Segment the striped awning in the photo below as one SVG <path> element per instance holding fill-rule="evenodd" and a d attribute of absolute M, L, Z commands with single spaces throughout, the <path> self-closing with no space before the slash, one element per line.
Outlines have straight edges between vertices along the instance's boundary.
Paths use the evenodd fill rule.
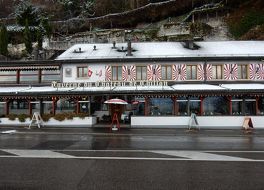
<path fill-rule="evenodd" d="M 24 70 L 40 70 L 38 69 L 47 70 L 58 70 L 61 68 L 58 66 L 50 65 L 47 65 L 43 66 L 9 66 L 11 67 L 6 66 L 2 67 L 0 65 L 0 71 L 9 71 Z"/>

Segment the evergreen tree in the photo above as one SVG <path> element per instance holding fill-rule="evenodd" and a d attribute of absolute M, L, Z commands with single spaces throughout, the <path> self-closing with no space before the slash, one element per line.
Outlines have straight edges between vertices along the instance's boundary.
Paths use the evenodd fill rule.
<path fill-rule="evenodd" d="M 31 54 L 33 50 L 32 46 L 31 35 L 29 28 L 28 22 L 26 19 L 26 22 L 24 32 L 23 34 L 25 46 L 26 46 L 26 51 L 30 54 Z"/>
<path fill-rule="evenodd" d="M 8 54 L 8 35 L 7 30 L 5 25 L 1 25 L 0 28 L 0 54 L 7 56 Z"/>

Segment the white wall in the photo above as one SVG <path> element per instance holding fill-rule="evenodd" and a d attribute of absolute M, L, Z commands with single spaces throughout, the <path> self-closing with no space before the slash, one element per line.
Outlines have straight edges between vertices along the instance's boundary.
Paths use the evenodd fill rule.
<path fill-rule="evenodd" d="M 71 120 L 65 120 L 60 122 L 52 118 L 47 122 L 44 122 L 44 128 L 45 126 L 60 127 L 92 127 L 95 123 L 96 125 L 96 117 L 86 117 L 83 119 L 75 117 Z M 0 126 L 20 126 L 27 127 L 30 125 L 30 121 L 32 121 L 28 118 L 25 122 L 19 122 L 18 119 L 12 121 L 7 118 L 1 118 L 0 121 Z M 36 125 L 31 125 L 34 126 L 38 126 Z"/>
<path fill-rule="evenodd" d="M 172 116 L 156 117 L 146 116 L 148 117 L 140 116 L 132 116 L 131 119 L 131 127 L 134 128 L 140 127 L 149 128 L 187 128 L 189 123 L 190 117 Z M 242 128 L 245 116 L 197 116 L 197 118 L 200 128 L 217 129 L 238 129 Z M 254 128 L 258 129 L 262 128 L 263 130 L 264 126 L 264 116 L 251 116 Z"/>

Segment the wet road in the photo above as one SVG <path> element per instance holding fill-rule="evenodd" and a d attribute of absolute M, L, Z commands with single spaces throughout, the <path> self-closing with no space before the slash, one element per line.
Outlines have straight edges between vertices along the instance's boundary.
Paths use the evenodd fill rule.
<path fill-rule="evenodd" d="M 45 131 L 41 130 L 31 131 L 16 131 L 4 133 L 8 130 L 0 130 L 0 189 L 10 189 L 34 190 L 39 189 L 56 190 L 93 189 L 100 190 L 123 189 L 136 190 L 163 189 L 167 190 L 174 189 L 229 189 L 263 189 L 264 183 L 262 179 L 264 175 L 264 131 L 252 134 L 245 134 L 236 131 L 232 132 L 204 131 L 197 133 L 188 133 L 184 131 L 158 131 L 154 132 L 126 131 L 122 133 L 110 133 L 99 131 L 78 132 L 74 131 L 67 132 L 61 131 Z"/>

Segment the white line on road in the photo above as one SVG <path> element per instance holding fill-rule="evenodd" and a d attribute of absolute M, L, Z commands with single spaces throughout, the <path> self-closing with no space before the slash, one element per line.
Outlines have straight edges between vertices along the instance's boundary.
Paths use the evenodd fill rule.
<path fill-rule="evenodd" d="M 201 160 L 210 161 L 208 160 L 217 161 L 252 161 L 252 159 L 243 158 L 230 156 L 214 154 L 213 153 L 209 153 L 194 151 L 151 151 L 152 153 L 156 153 L 166 155 L 179 157 L 183 157 L 188 158 L 192 160 Z"/>
<path fill-rule="evenodd" d="M 38 158 L 74 158 L 74 156 L 69 155 L 56 152 L 48 150 L 30 150 L 12 149 L 4 149 L 6 150 L 1 150 L 12 154 L 14 154 L 20 157 Z"/>
<path fill-rule="evenodd" d="M 160 161 L 211 161 L 209 162 L 215 161 L 220 162 L 218 161 L 227 162 L 264 162 L 264 160 L 258 160 L 238 157 L 221 155 L 216 154 L 212 153 L 207 153 L 203 151 L 165 151 L 161 150 L 157 151 L 129 150 L 87 150 L 87 152 L 92 152 L 90 151 L 97 152 L 128 152 L 149 153 L 153 153 L 171 156 L 177 156 L 174 158 L 168 157 L 163 158 L 159 157 L 120 157 L 114 157 L 84 156 L 78 156 L 68 155 L 66 151 L 69 151 L 69 155 L 71 151 L 67 150 L 60 150 L 60 152 L 64 152 L 66 153 L 61 153 L 49 150 L 33 150 L 11 149 L 1 149 L 1 151 L 7 152 L 13 154 L 12 156 L 6 155 L 0 155 L 0 158 L 40 158 L 59 159 L 85 159 L 90 160 L 94 159 L 99 160 L 137 160 Z M 246 152 L 244 151 L 224 151 L 227 152 Z M 253 153 L 257 151 L 246 151 L 248 153 Z M 264 151 L 258 151 L 260 153 L 264 153 Z M 84 150 L 80 150 L 83 152 Z M 77 151 L 79 150 L 74 150 Z"/>
<path fill-rule="evenodd" d="M 15 130 L 9 130 L 1 132 L 3 134 L 10 134 L 18 132 Z"/>

